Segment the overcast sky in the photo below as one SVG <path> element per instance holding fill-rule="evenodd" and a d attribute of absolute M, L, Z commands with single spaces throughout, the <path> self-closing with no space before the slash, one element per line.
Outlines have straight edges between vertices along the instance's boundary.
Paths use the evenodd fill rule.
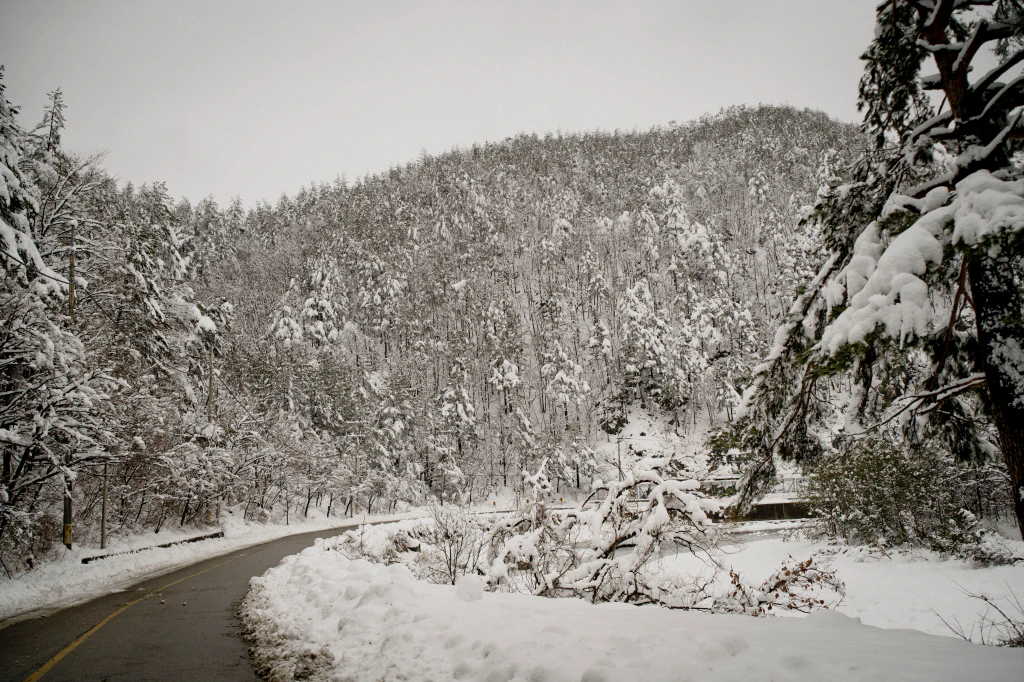
<path fill-rule="evenodd" d="M 667 0 L 663 2 L 266 2 L 246 1 L 185 2 L 0 0 L 0 63 L 6 64 L 7 97 L 22 108 L 22 125 L 39 119 L 48 91 L 60 86 L 68 105 L 65 145 L 77 152 L 107 151 L 105 167 L 123 181 L 166 181 L 171 194 L 196 200 L 211 194 L 223 205 L 238 194 L 247 205 L 345 174 L 350 180 L 429 153 L 529 132 L 631 129 L 692 119 L 734 104 L 782 103 L 819 109 L 843 120 L 858 121 L 856 90 L 862 66 L 858 58 L 872 38 L 876 0 Z"/>

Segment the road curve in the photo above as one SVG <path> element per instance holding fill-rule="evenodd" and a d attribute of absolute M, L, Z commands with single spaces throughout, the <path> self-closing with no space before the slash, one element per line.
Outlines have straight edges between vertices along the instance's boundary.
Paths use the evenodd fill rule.
<path fill-rule="evenodd" d="M 49 682 L 176 680 L 238 681 L 253 682 L 259 679 L 252 667 L 236 613 L 238 605 L 248 590 L 249 580 L 281 562 L 282 558 L 308 548 L 317 537 L 327 537 L 338 530 L 358 526 L 358 521 L 332 528 L 282 538 L 203 561 L 138 584 L 133 587 L 48 616 L 20 622 L 0 630 L 0 682 L 20 682 L 39 679 Z M 78 644 L 69 651 L 65 650 L 77 640 Z"/>

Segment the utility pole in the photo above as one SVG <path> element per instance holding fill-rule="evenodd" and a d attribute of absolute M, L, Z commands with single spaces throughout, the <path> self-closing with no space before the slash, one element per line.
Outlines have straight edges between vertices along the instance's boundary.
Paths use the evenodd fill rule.
<path fill-rule="evenodd" d="M 72 549 L 73 540 L 72 535 L 72 516 L 71 481 L 69 477 L 65 477 L 65 490 L 63 503 L 63 542 L 68 550 Z M 70 464 L 70 454 L 66 459 L 66 464 Z"/>
<path fill-rule="evenodd" d="M 359 439 L 360 435 L 358 431 L 354 433 L 345 435 L 354 439 L 355 446 L 354 455 L 354 479 L 358 480 L 359 470 Z M 356 501 L 354 494 L 350 494 L 348 506 L 349 506 L 350 517 L 354 516 Z M 345 424 L 365 424 L 365 421 L 357 420 L 352 421 L 344 421 Z"/>
<path fill-rule="evenodd" d="M 106 549 L 106 543 L 107 535 L 106 531 L 107 509 L 108 477 L 108 462 L 104 460 L 103 469 L 102 500 L 101 513 L 101 549 Z"/>
<path fill-rule="evenodd" d="M 72 324 L 76 322 L 75 308 L 76 250 L 75 234 L 76 220 L 70 220 L 71 236 L 69 271 L 68 309 Z M 69 476 L 65 473 L 65 485 L 63 505 L 63 543 L 69 551 L 73 545 L 72 522 L 72 501 L 71 496 L 72 482 Z M 65 457 L 65 464 L 69 472 L 72 459 L 70 450 Z"/>

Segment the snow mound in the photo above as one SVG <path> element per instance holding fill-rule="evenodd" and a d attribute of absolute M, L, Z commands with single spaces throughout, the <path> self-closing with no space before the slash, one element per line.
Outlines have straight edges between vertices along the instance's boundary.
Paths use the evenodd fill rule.
<path fill-rule="evenodd" d="M 484 593 L 477 578 L 450 587 L 416 581 L 404 568 L 348 559 L 326 542 L 297 554 L 252 582 L 252 589 L 241 609 L 259 670 L 271 679 L 352 680 L 479 680 L 569 682 L 692 680 L 928 680 L 1019 680 L 1024 652 L 976 645 L 908 630 L 886 630 L 862 625 L 857 619 L 823 611 L 807 618 L 767 618 L 710 614 L 616 604 L 593 605 L 574 599 L 546 599 L 519 594 Z"/>
<path fill-rule="evenodd" d="M 485 582 L 480 576 L 466 574 L 460 577 L 455 584 L 457 596 L 464 601 L 476 601 L 481 600 L 484 592 Z"/>

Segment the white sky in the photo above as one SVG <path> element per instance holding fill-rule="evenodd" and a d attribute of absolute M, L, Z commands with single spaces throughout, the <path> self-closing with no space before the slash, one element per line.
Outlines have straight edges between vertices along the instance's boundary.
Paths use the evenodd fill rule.
<path fill-rule="evenodd" d="M 196 200 L 211 194 L 223 205 L 238 194 L 247 205 L 345 174 L 350 180 L 416 158 L 423 148 L 432 153 L 527 132 L 631 129 L 691 119 L 733 104 L 783 103 L 819 109 L 843 120 L 858 121 L 856 90 L 862 67 L 858 58 L 872 38 L 876 0 L 668 0 L 660 2 L 333 2 L 181 1 L 68 2 L 0 0 L 0 63 L 6 64 L 7 97 L 20 107 L 23 126 L 39 119 L 48 91 L 61 86 L 68 104 L 65 145 L 78 152 L 107 151 L 105 167 L 123 181 L 166 181 L 171 194 Z"/>

